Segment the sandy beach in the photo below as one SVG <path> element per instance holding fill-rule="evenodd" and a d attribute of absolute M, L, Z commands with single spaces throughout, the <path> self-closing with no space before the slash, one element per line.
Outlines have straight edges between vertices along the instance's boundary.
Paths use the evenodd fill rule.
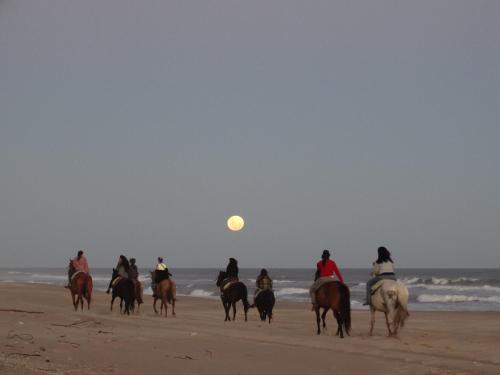
<path fill-rule="evenodd" d="M 277 303 L 274 320 L 271 325 L 259 322 L 256 311 L 250 310 L 248 323 L 244 322 L 241 306 L 236 322 L 224 323 L 221 302 L 214 300 L 179 296 L 176 317 L 158 317 L 152 310 L 152 300 L 149 295 L 139 314 L 128 316 L 109 311 L 109 295 L 95 291 L 91 311 L 73 312 L 69 292 L 61 287 L 6 283 L 0 286 L 0 374 L 151 374 L 166 373 L 189 374 L 330 374 L 395 373 L 418 374 L 500 374 L 500 358 L 497 351 L 500 346 L 500 312 L 412 312 L 407 325 L 396 339 L 386 337 L 384 318 L 379 314 L 373 338 L 368 336 L 369 313 L 365 311 L 352 311 L 352 335 L 342 340 L 334 335 L 336 326 L 330 317 L 329 329 L 320 336 L 316 336 L 314 317 L 307 304 L 295 303 Z"/>

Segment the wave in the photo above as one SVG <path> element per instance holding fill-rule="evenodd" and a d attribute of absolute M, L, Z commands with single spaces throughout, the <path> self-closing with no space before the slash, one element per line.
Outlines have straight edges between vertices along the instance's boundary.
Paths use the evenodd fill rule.
<path fill-rule="evenodd" d="M 196 297 L 209 297 L 214 295 L 214 293 L 212 292 L 201 289 L 195 289 L 189 293 L 189 296 Z"/>
<path fill-rule="evenodd" d="M 304 288 L 295 288 L 292 287 L 288 288 L 283 288 L 276 291 L 275 290 L 275 295 L 278 297 L 288 296 L 292 295 L 303 294 L 308 294 L 309 292 L 309 290 Z"/>
<path fill-rule="evenodd" d="M 483 291 L 496 292 L 500 293 L 500 287 L 496 287 L 488 285 L 473 286 L 455 285 L 437 285 L 417 284 L 407 286 L 410 288 L 421 288 L 429 290 L 447 290 L 459 292 L 468 291 Z"/>
<path fill-rule="evenodd" d="M 438 285 L 469 284 L 477 283 L 481 279 L 475 278 L 464 277 L 452 278 L 443 278 L 433 277 L 427 278 L 411 277 L 413 278 L 408 278 L 398 279 L 406 285 L 422 284 L 431 285 Z"/>
<path fill-rule="evenodd" d="M 36 273 L 31 275 L 31 278 L 39 279 L 52 280 L 67 280 L 69 276 L 65 275 L 60 275 L 42 274 L 36 274 Z"/>
<path fill-rule="evenodd" d="M 440 295 L 426 294 L 422 294 L 417 297 L 418 302 L 425 303 L 433 303 L 442 302 L 446 303 L 469 302 L 481 302 L 496 303 L 500 304 L 500 296 L 481 297 L 479 296 L 455 295 Z"/>

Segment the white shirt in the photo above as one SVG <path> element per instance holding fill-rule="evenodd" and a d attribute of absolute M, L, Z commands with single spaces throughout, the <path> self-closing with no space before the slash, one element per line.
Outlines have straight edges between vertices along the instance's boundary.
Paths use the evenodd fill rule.
<path fill-rule="evenodd" d="M 394 273 L 394 265 L 392 262 L 388 261 L 386 262 L 380 263 L 380 264 L 376 262 L 373 263 L 372 275 L 376 276 L 385 273 Z"/>

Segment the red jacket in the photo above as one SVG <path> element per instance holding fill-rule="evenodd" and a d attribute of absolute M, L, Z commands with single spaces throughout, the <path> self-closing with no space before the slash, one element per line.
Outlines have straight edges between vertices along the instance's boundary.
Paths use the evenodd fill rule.
<path fill-rule="evenodd" d="M 343 283 L 343 278 L 336 264 L 333 260 L 329 259 L 328 259 L 323 267 L 323 262 L 321 259 L 317 264 L 317 269 L 319 273 L 319 277 L 332 277 L 334 274 L 339 280 L 339 281 Z"/>

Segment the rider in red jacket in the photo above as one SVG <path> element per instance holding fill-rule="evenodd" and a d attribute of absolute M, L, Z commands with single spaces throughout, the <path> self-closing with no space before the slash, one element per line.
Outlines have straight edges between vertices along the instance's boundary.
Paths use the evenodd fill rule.
<path fill-rule="evenodd" d="M 322 254 L 322 258 L 317 264 L 317 268 L 315 276 L 315 281 L 311 287 L 310 290 L 311 301 L 314 309 L 316 302 L 316 292 L 320 286 L 327 282 L 332 280 L 332 278 L 337 277 L 340 282 L 344 284 L 344 280 L 335 262 L 330 259 L 330 254 L 329 250 L 324 250 Z"/>

